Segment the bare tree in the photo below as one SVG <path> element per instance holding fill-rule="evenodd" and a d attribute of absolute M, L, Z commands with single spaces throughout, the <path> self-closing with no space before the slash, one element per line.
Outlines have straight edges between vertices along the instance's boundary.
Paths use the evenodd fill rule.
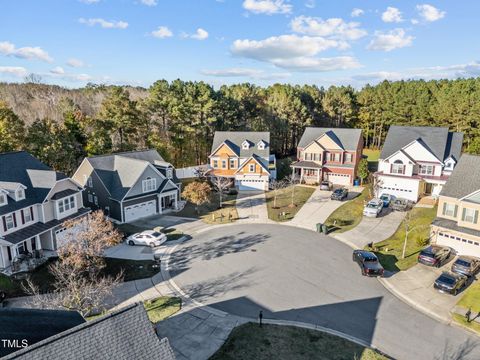
<path fill-rule="evenodd" d="M 41 84 L 42 82 L 42 78 L 40 75 L 33 73 L 31 73 L 24 77 L 24 79 L 25 83 L 36 84 Z"/>
<path fill-rule="evenodd" d="M 208 174 L 210 170 L 208 166 L 202 166 L 202 165 L 195 168 L 194 171 L 195 176 L 200 180 L 204 181 L 207 180 L 208 176 Z"/>
<path fill-rule="evenodd" d="M 414 217 L 412 216 L 411 211 L 408 211 L 403 221 L 404 226 L 405 230 L 405 235 L 402 253 L 402 259 L 406 258 L 405 257 L 408 240 L 408 238 L 411 232 L 418 229 L 422 229 L 431 226 L 428 224 L 413 225 L 413 221 Z"/>
<path fill-rule="evenodd" d="M 212 183 L 216 191 L 218 192 L 219 196 L 219 206 L 221 209 L 222 205 L 223 192 L 231 187 L 231 179 L 217 176 L 218 177 L 216 177 L 212 179 Z"/>
<path fill-rule="evenodd" d="M 274 196 L 273 197 L 274 201 L 273 208 L 277 208 L 277 202 L 278 190 L 280 190 L 286 187 L 286 182 L 282 180 L 278 180 L 272 179 L 270 182 L 270 187 L 272 188 Z"/>
<path fill-rule="evenodd" d="M 295 207 L 296 205 L 294 201 L 295 197 L 295 190 L 296 186 L 298 183 L 297 177 L 292 173 L 284 178 L 285 183 L 290 187 L 291 187 L 291 202 L 290 207 Z"/>

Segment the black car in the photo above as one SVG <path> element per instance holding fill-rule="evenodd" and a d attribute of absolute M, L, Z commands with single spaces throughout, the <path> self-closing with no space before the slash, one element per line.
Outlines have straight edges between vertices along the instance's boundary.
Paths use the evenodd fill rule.
<path fill-rule="evenodd" d="M 383 276 L 384 270 L 377 257 L 374 253 L 368 251 L 360 250 L 354 250 L 353 255 L 353 261 L 357 262 L 360 267 L 362 271 L 362 275 L 367 276 Z"/>
<path fill-rule="evenodd" d="M 457 295 L 460 290 L 467 285 L 467 276 L 460 274 L 453 273 L 449 272 L 444 272 L 434 281 L 434 288 L 442 292 L 451 293 L 449 294 Z"/>
<path fill-rule="evenodd" d="M 335 190 L 334 190 L 331 195 L 331 200 L 337 200 L 342 201 L 342 200 L 347 198 L 348 194 L 348 190 L 345 188 L 339 188 Z"/>
<path fill-rule="evenodd" d="M 451 270 L 452 272 L 468 276 L 473 276 L 479 271 L 480 267 L 480 259 L 475 257 L 469 256 L 459 256 L 456 261 L 452 265 Z"/>
<path fill-rule="evenodd" d="M 430 245 L 421 251 L 418 257 L 418 262 L 428 266 L 432 266 L 439 267 L 443 265 L 449 258 L 451 254 L 451 249 L 448 247 L 436 245 Z"/>

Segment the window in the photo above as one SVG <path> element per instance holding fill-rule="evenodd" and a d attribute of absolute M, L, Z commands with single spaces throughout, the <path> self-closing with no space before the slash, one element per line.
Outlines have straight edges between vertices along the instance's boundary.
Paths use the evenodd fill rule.
<path fill-rule="evenodd" d="M 477 223 L 478 219 L 478 210 L 468 208 L 464 208 L 463 211 L 462 220 L 473 224 Z"/>
<path fill-rule="evenodd" d="M 15 223 L 14 218 L 12 214 L 10 214 L 4 217 L 5 221 L 5 224 L 6 230 L 9 230 L 15 227 Z"/>
<path fill-rule="evenodd" d="M 213 168 L 218 168 L 218 160 L 213 160 Z"/>
<path fill-rule="evenodd" d="M 4 193 L 0 193 L 0 206 L 8 204 L 7 203 L 7 197 Z"/>
<path fill-rule="evenodd" d="M 91 176 L 89 177 L 88 178 L 88 187 L 93 187 L 93 180 Z"/>
<path fill-rule="evenodd" d="M 253 173 L 254 171 L 255 173 L 255 164 L 249 164 L 249 172 Z"/>
<path fill-rule="evenodd" d="M 353 157 L 351 153 L 346 153 L 345 156 L 345 162 L 352 162 L 352 159 Z"/>
<path fill-rule="evenodd" d="M 89 203 L 93 203 L 93 198 L 92 194 L 88 194 L 88 201 Z"/>
<path fill-rule="evenodd" d="M 265 148 L 265 143 L 262 141 L 260 141 L 257 146 L 258 146 L 259 151 L 260 150 L 264 150 Z"/>
<path fill-rule="evenodd" d="M 246 139 L 242 144 L 242 149 L 245 149 L 243 150 L 249 149 L 250 145 L 248 141 Z"/>
<path fill-rule="evenodd" d="M 443 215 L 451 217 L 455 217 L 457 216 L 457 212 L 458 206 L 454 204 L 444 203 L 443 206 Z"/>
<path fill-rule="evenodd" d="M 305 160 L 307 161 L 312 159 L 312 154 L 310 153 L 304 153 L 304 160 Z"/>
<path fill-rule="evenodd" d="M 230 159 L 229 161 L 229 165 L 231 169 L 234 169 L 236 167 L 235 164 L 235 159 Z"/>
<path fill-rule="evenodd" d="M 73 196 L 67 198 L 61 199 L 58 202 L 58 211 L 60 214 L 66 212 L 75 208 L 75 197 Z"/>
<path fill-rule="evenodd" d="M 97 207 L 98 205 L 98 197 L 96 196 L 94 196 L 94 203 Z"/>
<path fill-rule="evenodd" d="M 419 174 L 424 175 L 433 175 L 434 173 L 434 166 L 432 165 L 420 165 L 419 172 Z"/>
<path fill-rule="evenodd" d="M 29 208 L 24 211 L 23 212 L 24 218 L 24 222 L 27 223 L 31 221 L 32 221 L 32 217 L 31 208 Z"/>
<path fill-rule="evenodd" d="M 391 166 L 391 173 L 394 174 L 404 174 L 405 170 L 405 166 L 404 166 L 402 161 L 400 160 L 396 160 Z"/>
<path fill-rule="evenodd" d="M 313 153 L 313 160 L 316 161 L 321 161 L 321 155 L 319 153 L 315 153 L 314 155 Z"/>
<path fill-rule="evenodd" d="M 173 169 L 169 168 L 166 169 L 166 174 L 167 178 L 171 179 L 173 176 Z"/>
<path fill-rule="evenodd" d="M 25 194 L 24 189 L 18 189 L 16 192 L 16 201 L 25 199 Z"/>
<path fill-rule="evenodd" d="M 334 156 L 334 161 L 337 162 L 341 162 L 341 154 L 339 153 L 335 153 Z"/>
<path fill-rule="evenodd" d="M 222 160 L 222 168 L 225 169 L 227 168 L 227 161 L 226 160 Z"/>
<path fill-rule="evenodd" d="M 154 178 L 150 178 L 150 177 L 142 181 L 142 190 L 144 193 L 156 190 L 156 179 Z"/>

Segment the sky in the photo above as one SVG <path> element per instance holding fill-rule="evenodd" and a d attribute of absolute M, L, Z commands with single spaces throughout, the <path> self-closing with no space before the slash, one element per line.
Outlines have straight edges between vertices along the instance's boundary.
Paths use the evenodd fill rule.
<path fill-rule="evenodd" d="M 217 88 L 223 84 L 250 82 L 263 86 L 275 83 L 308 84 L 323 86 L 350 84 L 356 88 L 384 80 L 472 77 L 480 75 L 480 46 L 478 24 L 479 0 L 393 1 L 369 0 L 70 0 L 0 0 L 0 81 L 22 82 L 27 74 L 39 74 L 43 82 L 74 88 L 90 83 L 123 84 L 148 87 L 157 79 L 206 81 Z"/>

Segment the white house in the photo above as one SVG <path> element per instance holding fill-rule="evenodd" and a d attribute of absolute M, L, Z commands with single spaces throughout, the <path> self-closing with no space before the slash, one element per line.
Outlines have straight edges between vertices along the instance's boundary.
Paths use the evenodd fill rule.
<path fill-rule="evenodd" d="M 377 196 L 388 194 L 416 202 L 422 196 L 430 196 L 438 197 L 443 186 L 460 158 L 463 139 L 463 133 L 449 132 L 448 128 L 436 127 L 413 127 L 391 126 L 388 133 L 380 156 L 378 170 L 375 174 L 375 178 L 377 186 Z"/>

